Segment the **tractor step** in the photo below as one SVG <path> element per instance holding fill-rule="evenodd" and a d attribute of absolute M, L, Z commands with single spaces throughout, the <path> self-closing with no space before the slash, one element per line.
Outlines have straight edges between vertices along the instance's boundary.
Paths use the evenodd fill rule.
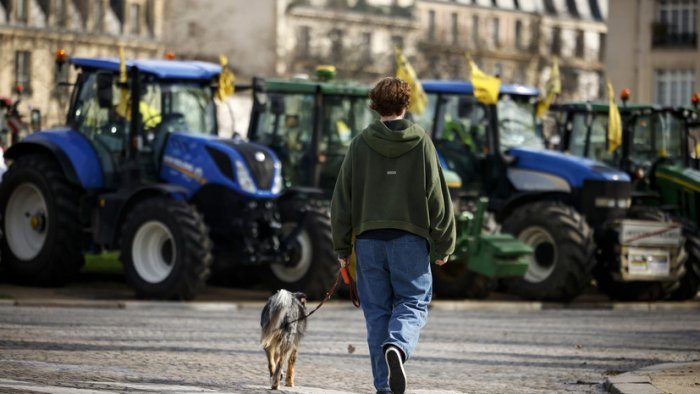
<path fill-rule="evenodd" d="M 492 235 L 481 235 L 471 244 L 476 246 L 469 252 L 468 267 L 470 270 L 492 278 L 509 277 L 520 277 L 524 276 L 528 268 L 528 257 L 534 252 L 531 247 L 508 234 L 496 234 Z"/>

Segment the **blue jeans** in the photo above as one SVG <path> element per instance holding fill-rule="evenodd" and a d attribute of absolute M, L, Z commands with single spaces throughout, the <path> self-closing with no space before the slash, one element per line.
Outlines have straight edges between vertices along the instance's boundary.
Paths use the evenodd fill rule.
<path fill-rule="evenodd" d="M 388 384 L 388 371 L 384 358 L 383 348 L 387 345 L 393 345 L 401 349 L 407 360 L 417 345 L 421 329 L 427 323 L 428 306 L 432 296 L 432 278 L 429 259 L 429 248 L 426 239 L 411 233 L 389 241 L 370 239 L 357 239 L 355 245 L 357 264 L 357 288 L 366 322 L 369 349 L 376 391 L 390 391 Z"/>

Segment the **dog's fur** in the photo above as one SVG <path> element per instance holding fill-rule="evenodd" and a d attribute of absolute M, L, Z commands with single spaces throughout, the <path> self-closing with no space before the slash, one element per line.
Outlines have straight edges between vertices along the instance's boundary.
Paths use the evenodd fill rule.
<path fill-rule="evenodd" d="M 282 377 L 283 364 L 288 363 L 285 382 L 286 386 L 293 387 L 297 349 L 306 329 L 306 304 L 306 295 L 298 292 L 294 293 L 281 289 L 269 298 L 262 311 L 261 318 L 261 344 L 265 350 L 267 357 L 270 376 L 271 389 L 279 389 Z"/>

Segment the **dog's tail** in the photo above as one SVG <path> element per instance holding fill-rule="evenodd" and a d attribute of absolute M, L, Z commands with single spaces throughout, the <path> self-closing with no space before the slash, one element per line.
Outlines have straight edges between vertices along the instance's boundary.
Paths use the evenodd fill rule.
<path fill-rule="evenodd" d="M 261 344 L 263 347 L 267 347 L 271 344 L 275 337 L 275 333 L 279 332 L 287 322 L 286 320 L 287 312 L 292 309 L 294 298 L 293 294 L 288 291 L 282 289 L 280 290 L 268 300 L 268 302 L 263 311 L 262 322 Z"/>

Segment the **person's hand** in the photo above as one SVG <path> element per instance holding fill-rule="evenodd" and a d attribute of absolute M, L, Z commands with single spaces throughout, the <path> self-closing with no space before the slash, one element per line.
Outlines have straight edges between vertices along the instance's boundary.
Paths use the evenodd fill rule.
<path fill-rule="evenodd" d="M 344 257 L 346 258 L 338 258 L 338 261 L 340 265 L 340 268 L 343 268 L 348 267 L 349 263 L 349 257 Z"/>
<path fill-rule="evenodd" d="M 435 262 L 436 265 L 441 266 L 447 263 L 449 256 L 447 256 L 442 259 L 437 259 Z"/>

